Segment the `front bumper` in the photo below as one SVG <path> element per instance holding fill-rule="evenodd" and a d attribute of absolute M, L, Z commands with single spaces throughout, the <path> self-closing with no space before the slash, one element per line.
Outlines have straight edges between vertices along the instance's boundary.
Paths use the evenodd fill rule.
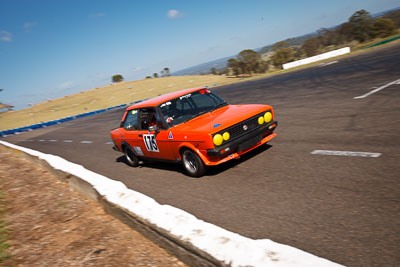
<path fill-rule="evenodd" d="M 237 158 L 241 155 L 267 142 L 276 136 L 273 132 L 278 125 L 278 121 L 273 121 L 244 135 L 232 141 L 217 147 L 217 148 L 207 150 L 206 155 L 210 160 L 207 165 L 216 165 L 234 158 Z"/>

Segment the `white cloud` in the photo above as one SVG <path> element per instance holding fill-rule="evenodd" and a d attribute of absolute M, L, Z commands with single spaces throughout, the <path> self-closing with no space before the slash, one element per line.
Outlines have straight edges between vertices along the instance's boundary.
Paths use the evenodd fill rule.
<path fill-rule="evenodd" d="M 106 75 L 103 73 L 96 73 L 95 77 L 96 75 L 96 78 L 99 78 L 100 79 L 105 77 Z"/>
<path fill-rule="evenodd" d="M 171 10 L 169 10 L 167 14 L 167 17 L 171 19 L 175 19 L 178 18 L 183 17 L 183 13 L 180 12 L 180 11 L 173 9 Z"/>
<path fill-rule="evenodd" d="M 27 32 L 31 31 L 33 27 L 34 27 L 39 23 L 35 22 L 25 22 L 23 26 L 26 32 Z"/>
<path fill-rule="evenodd" d="M 64 90 L 73 88 L 75 85 L 73 81 L 67 81 L 57 86 L 60 89 Z"/>
<path fill-rule="evenodd" d="M 133 67 L 132 71 L 135 72 L 142 70 L 142 67 L 139 66 L 134 68 Z"/>
<path fill-rule="evenodd" d="M 0 31 L 0 41 L 8 42 L 12 42 L 12 33 L 8 32 L 3 30 L 4 31 Z"/>
<path fill-rule="evenodd" d="M 87 17 L 92 18 L 96 18 L 103 17 L 106 15 L 103 13 L 97 13 L 95 14 L 89 14 L 89 16 Z"/>

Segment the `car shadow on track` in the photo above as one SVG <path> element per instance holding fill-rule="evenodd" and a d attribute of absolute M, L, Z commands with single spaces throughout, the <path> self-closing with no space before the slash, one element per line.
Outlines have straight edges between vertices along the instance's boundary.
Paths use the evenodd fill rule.
<path fill-rule="evenodd" d="M 231 160 L 225 163 L 215 166 L 208 167 L 207 172 L 200 178 L 210 176 L 215 176 L 229 169 L 234 168 L 246 161 L 258 155 L 271 148 L 273 145 L 265 144 L 241 156 L 239 159 Z M 149 168 L 168 171 L 180 173 L 186 175 L 186 174 L 181 164 L 169 163 L 165 162 L 153 161 L 143 161 L 137 168 Z M 116 159 L 116 163 L 122 163 L 126 164 L 126 160 L 124 156 L 121 156 Z M 194 177 L 186 176 L 189 178 L 193 178 Z M 199 179 L 198 177 L 193 179 Z"/>
<path fill-rule="evenodd" d="M 215 166 L 209 167 L 208 171 L 206 172 L 205 176 L 214 176 L 226 171 L 226 170 L 237 167 L 237 166 L 246 161 L 266 151 L 272 147 L 272 145 L 266 144 L 265 144 L 241 156 L 240 157 L 239 159 L 231 160 L 225 163 Z"/>
<path fill-rule="evenodd" d="M 182 164 L 164 162 L 160 161 L 154 161 L 147 160 L 140 162 L 138 167 L 136 168 L 150 168 L 155 169 L 168 171 L 177 172 L 184 174 L 186 174 L 185 173 L 181 165 Z M 125 157 L 126 156 L 121 156 L 116 159 L 117 164 L 118 163 L 122 163 L 127 164 Z"/>

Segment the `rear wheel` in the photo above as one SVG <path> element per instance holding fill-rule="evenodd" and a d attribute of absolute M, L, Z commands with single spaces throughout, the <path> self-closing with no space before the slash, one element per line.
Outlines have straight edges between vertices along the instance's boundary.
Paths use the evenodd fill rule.
<path fill-rule="evenodd" d="M 189 149 L 185 149 L 182 153 L 181 155 L 183 163 L 183 165 L 188 175 L 194 177 L 198 177 L 202 176 L 205 172 L 206 171 L 206 167 L 205 165 L 198 155 L 193 151 Z"/>
<path fill-rule="evenodd" d="M 130 147 L 125 147 L 124 150 L 125 160 L 128 166 L 135 167 L 139 166 L 139 161 L 138 159 Z"/>

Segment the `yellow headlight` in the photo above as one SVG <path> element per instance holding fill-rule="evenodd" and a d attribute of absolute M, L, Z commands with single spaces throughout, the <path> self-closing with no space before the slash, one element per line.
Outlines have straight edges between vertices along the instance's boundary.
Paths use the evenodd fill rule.
<path fill-rule="evenodd" d="M 264 115 L 264 119 L 266 123 L 269 123 L 272 119 L 272 113 L 270 112 L 266 112 Z"/>
<path fill-rule="evenodd" d="M 213 141 L 216 146 L 218 146 L 222 144 L 223 140 L 223 138 L 221 134 L 217 134 L 213 137 Z"/>
<path fill-rule="evenodd" d="M 258 122 L 260 125 L 264 123 L 264 117 L 259 117 L 258 120 Z"/>
<path fill-rule="evenodd" d="M 222 139 L 226 141 L 230 139 L 230 136 L 229 132 L 224 132 L 226 133 L 223 133 L 222 137 L 224 138 Z"/>

